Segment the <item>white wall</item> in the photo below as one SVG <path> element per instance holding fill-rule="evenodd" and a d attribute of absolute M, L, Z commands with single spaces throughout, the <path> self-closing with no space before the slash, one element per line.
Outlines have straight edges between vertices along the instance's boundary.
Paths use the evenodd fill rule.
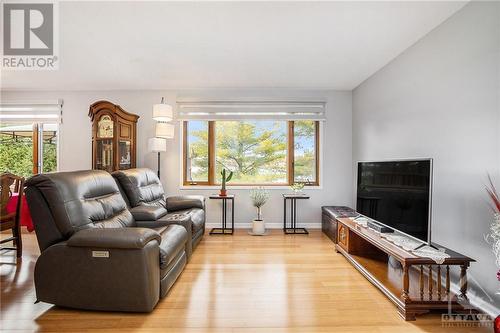
<path fill-rule="evenodd" d="M 207 94 L 207 92 L 193 91 L 176 92 L 172 91 L 25 91 L 1 91 L 1 98 L 7 100 L 52 99 L 59 98 L 64 99 L 63 114 L 63 123 L 60 129 L 60 171 L 87 169 L 91 168 L 91 124 L 88 114 L 89 104 L 102 99 L 121 105 L 125 110 L 139 115 L 137 149 L 138 157 L 137 162 L 139 167 L 144 166 L 156 170 L 156 154 L 147 152 L 147 139 L 154 136 L 154 123 L 151 117 L 151 107 L 164 96 L 173 105 L 178 96 Z M 319 227 L 321 219 L 321 205 L 350 205 L 352 201 L 352 151 L 351 92 L 315 91 L 299 91 L 253 90 L 251 91 L 217 91 L 218 95 L 241 97 L 253 96 L 257 98 L 276 97 L 318 97 L 327 99 L 327 121 L 323 124 L 322 164 L 321 189 L 305 191 L 312 196 L 310 200 L 300 202 L 298 209 L 299 220 L 312 226 Z M 180 145 L 179 128 L 177 124 L 175 139 L 168 141 L 168 151 L 162 154 L 161 174 L 163 184 L 168 195 L 181 194 L 202 194 L 206 196 L 217 192 L 217 189 L 201 190 L 197 189 L 187 190 L 180 189 L 181 177 Z M 235 222 L 241 226 L 251 221 L 256 213 L 249 200 L 249 190 L 234 190 L 229 187 L 229 191 L 236 194 Z M 281 194 L 289 189 L 276 189 L 271 191 L 271 200 L 263 207 L 263 214 L 266 221 L 274 226 L 281 226 L 283 213 Z M 209 224 L 220 224 L 220 202 L 208 201 L 208 215 L 207 219 Z"/>
<path fill-rule="evenodd" d="M 433 226 L 433 241 L 456 250 L 477 260 L 470 268 L 470 280 L 474 280 L 473 289 L 490 304 L 483 304 L 498 314 L 500 306 L 499 288 L 500 284 L 495 275 L 496 269 L 491 247 L 483 240 L 492 218 L 484 188 L 487 172 L 495 175 L 500 188 L 500 103 L 500 2 L 472 2 L 354 90 L 353 95 L 353 161 L 424 157 L 434 157 Z M 490 298 L 477 290 L 481 287 L 485 289 Z"/>

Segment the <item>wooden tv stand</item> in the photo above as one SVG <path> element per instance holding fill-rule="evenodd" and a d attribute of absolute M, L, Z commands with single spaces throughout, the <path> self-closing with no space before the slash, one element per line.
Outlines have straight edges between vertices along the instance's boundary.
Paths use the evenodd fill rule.
<path fill-rule="evenodd" d="M 406 320 L 416 320 L 416 315 L 426 313 L 432 310 L 446 310 L 450 308 L 455 311 L 465 310 L 469 308 L 467 296 L 467 269 L 474 260 L 448 249 L 444 249 L 450 256 L 443 264 L 439 265 L 429 258 L 419 257 L 390 242 L 375 231 L 360 225 L 347 218 L 336 218 L 337 224 L 337 242 L 334 247 L 362 274 L 388 297 L 397 307 L 399 314 Z M 450 266 L 460 266 L 460 292 L 457 296 L 450 291 Z M 439 248 L 438 244 L 432 244 Z"/>

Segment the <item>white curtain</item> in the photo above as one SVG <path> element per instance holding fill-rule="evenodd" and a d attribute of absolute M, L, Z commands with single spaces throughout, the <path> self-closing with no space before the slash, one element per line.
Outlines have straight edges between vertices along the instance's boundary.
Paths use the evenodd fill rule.
<path fill-rule="evenodd" d="M 0 122 L 5 123 L 51 123 L 62 123 L 62 112 L 63 100 L 48 100 L 46 101 L 0 101 Z"/>
<path fill-rule="evenodd" d="M 325 120 L 325 112 L 326 102 L 322 101 L 230 101 L 226 100 L 206 101 L 201 101 L 177 100 L 177 107 L 176 120 L 261 120 L 310 120 L 321 121 Z"/>

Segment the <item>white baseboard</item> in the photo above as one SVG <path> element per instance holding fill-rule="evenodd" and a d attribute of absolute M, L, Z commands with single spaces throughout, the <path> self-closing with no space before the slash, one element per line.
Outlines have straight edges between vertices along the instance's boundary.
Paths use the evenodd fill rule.
<path fill-rule="evenodd" d="M 310 229 L 321 229 L 321 224 L 322 223 L 319 222 L 315 223 L 298 223 L 297 227 L 304 227 Z M 267 229 L 283 229 L 283 223 L 277 222 L 270 222 L 265 224 Z M 235 222 L 235 229 L 250 229 L 251 227 L 251 222 L 246 222 L 242 223 L 238 222 Z M 221 227 L 221 222 L 207 222 L 206 224 L 206 228 L 212 228 Z M 230 223 L 228 220 L 228 224 L 230 227 Z"/>

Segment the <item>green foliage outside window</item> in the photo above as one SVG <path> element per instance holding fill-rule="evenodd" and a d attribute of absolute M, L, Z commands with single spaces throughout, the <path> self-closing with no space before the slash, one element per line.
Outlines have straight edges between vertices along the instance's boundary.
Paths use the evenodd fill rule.
<path fill-rule="evenodd" d="M 33 143 L 32 136 L 15 136 L 4 133 L 0 137 L 0 172 L 9 172 L 27 178 L 31 177 L 33 174 Z M 43 172 L 52 172 L 57 171 L 57 146 L 55 137 L 43 138 Z"/>
<path fill-rule="evenodd" d="M 188 154 L 189 162 L 186 164 L 189 170 L 187 179 L 190 181 L 208 181 L 209 160 L 208 149 L 208 122 L 204 121 L 193 121 L 188 123 Z"/>
<path fill-rule="evenodd" d="M 10 172 L 16 175 L 22 176 L 26 178 L 32 176 L 33 166 L 33 147 L 31 138 L 21 138 L 15 139 L 2 137 L 0 140 L 0 172 Z"/>
<path fill-rule="evenodd" d="M 287 179 L 287 166 L 286 162 L 287 148 L 286 129 L 285 122 L 261 121 L 222 121 L 216 123 L 215 134 L 216 132 L 216 175 L 219 175 L 221 169 L 225 168 L 234 172 L 232 181 L 234 184 L 243 183 L 251 183 L 255 184 L 266 183 L 286 183 Z M 220 182 L 219 178 L 216 182 Z"/>
<path fill-rule="evenodd" d="M 314 121 L 301 120 L 301 121 L 294 121 L 294 148 L 295 150 L 294 155 L 295 159 L 294 172 L 294 181 L 299 182 L 314 182 L 316 179 L 316 163 L 315 130 L 316 126 Z"/>
<path fill-rule="evenodd" d="M 57 171 L 57 146 L 55 140 L 56 139 L 49 140 L 45 139 L 43 143 L 43 171 L 44 173 L 49 172 L 53 172 Z"/>

